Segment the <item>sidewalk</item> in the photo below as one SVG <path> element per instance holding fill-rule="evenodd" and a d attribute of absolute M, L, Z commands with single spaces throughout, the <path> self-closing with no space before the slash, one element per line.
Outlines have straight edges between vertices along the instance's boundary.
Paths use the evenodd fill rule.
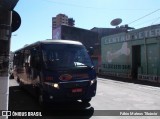
<path fill-rule="evenodd" d="M 108 76 L 102 75 L 98 75 L 99 78 L 103 78 L 107 80 L 107 79 L 119 81 L 131 83 L 140 84 L 144 85 L 153 86 L 160 87 L 160 83 L 157 83 L 144 80 L 132 79 L 125 78 L 119 77 Z"/>
<path fill-rule="evenodd" d="M 9 87 L 15 86 L 19 86 L 19 85 L 15 79 L 9 79 Z"/>

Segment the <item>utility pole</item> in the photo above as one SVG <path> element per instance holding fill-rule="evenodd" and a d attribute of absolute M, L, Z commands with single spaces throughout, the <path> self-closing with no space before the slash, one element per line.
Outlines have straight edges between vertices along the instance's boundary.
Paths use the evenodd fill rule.
<path fill-rule="evenodd" d="M 0 109 L 3 110 L 7 110 L 8 108 L 8 87 L 7 89 L 8 85 L 8 72 L 9 56 L 10 43 L 11 29 L 11 11 L 3 10 L 5 9 L 0 8 L 0 49 L 1 47 L 0 54 Z"/>
<path fill-rule="evenodd" d="M 19 0 L 0 0 L 0 111 L 4 110 L 8 110 L 8 106 L 9 88 L 9 77 L 8 79 L 9 74 L 8 69 L 9 71 L 9 61 L 10 43 L 12 31 L 12 13 L 14 8 L 18 1 Z M 5 119 L 8 117 L 6 116 L 2 117 L 0 117 L 0 118 Z"/>

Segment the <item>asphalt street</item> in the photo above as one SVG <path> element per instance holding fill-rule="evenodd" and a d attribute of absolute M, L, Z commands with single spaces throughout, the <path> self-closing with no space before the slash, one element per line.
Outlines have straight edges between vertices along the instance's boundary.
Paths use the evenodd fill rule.
<path fill-rule="evenodd" d="M 80 102 L 68 103 L 58 103 L 53 105 L 49 105 L 47 108 L 52 110 L 43 110 L 39 105 L 36 99 L 32 96 L 26 91 L 20 88 L 14 79 L 10 80 L 9 97 L 9 110 L 16 111 L 42 111 L 43 113 L 43 119 L 60 118 L 75 118 L 90 119 L 88 118 L 95 119 L 148 119 L 159 119 L 160 117 L 160 116 L 122 116 L 118 115 L 114 116 L 114 111 L 118 110 L 119 112 L 122 110 L 160 110 L 160 87 L 156 86 L 139 83 L 113 80 L 102 78 L 98 78 L 97 93 L 90 103 L 86 104 L 85 105 Z M 38 119 L 41 117 L 19 117 L 21 119 L 25 118 L 29 119 L 31 118 Z M 9 119 L 17 119 L 18 117 L 9 117 Z M 78 109 L 82 110 L 79 112 L 75 111 Z M 113 114 L 109 116 L 108 112 Z M 60 111 L 56 111 L 57 107 Z M 59 116 L 59 115 L 63 115 L 64 116 Z"/>

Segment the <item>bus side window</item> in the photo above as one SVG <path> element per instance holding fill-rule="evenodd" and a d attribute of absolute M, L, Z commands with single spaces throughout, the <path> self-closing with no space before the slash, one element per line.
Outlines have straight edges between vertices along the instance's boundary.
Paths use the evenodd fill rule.
<path fill-rule="evenodd" d="M 31 78 L 32 80 L 36 79 L 39 73 L 38 73 L 40 69 L 41 64 L 40 66 L 39 55 L 39 53 L 37 49 L 35 48 L 30 51 L 31 52 L 30 55 L 30 62 L 29 60 L 30 68 L 30 72 Z"/>
<path fill-rule="evenodd" d="M 31 56 L 30 55 L 26 55 L 25 62 L 26 73 L 29 74 L 30 74 L 30 58 Z"/>
<path fill-rule="evenodd" d="M 31 55 L 30 64 L 31 62 L 31 67 L 35 68 L 35 69 L 39 70 L 41 65 L 40 62 L 40 55 L 38 49 L 34 49 L 34 51 L 32 51 Z"/>
<path fill-rule="evenodd" d="M 39 52 L 36 52 L 35 57 L 35 64 L 36 62 L 35 69 L 36 67 L 39 71 L 40 69 L 41 64 L 40 61 L 40 57 Z"/>
<path fill-rule="evenodd" d="M 19 66 L 17 67 L 22 67 L 23 66 L 23 62 L 24 58 L 23 53 L 18 53 L 14 55 L 14 65 Z"/>

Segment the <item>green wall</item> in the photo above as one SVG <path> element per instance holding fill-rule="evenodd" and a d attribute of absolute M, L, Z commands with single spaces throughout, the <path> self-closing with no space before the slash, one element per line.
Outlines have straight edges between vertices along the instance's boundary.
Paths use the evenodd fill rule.
<path fill-rule="evenodd" d="M 132 71 L 133 73 L 133 63 L 135 58 L 137 60 L 133 54 L 137 50 L 133 49 L 137 46 L 141 49 L 138 50 L 140 52 L 139 54 L 140 64 L 137 69 L 137 78 L 139 79 L 159 81 L 160 83 L 160 25 L 154 25 L 156 26 L 152 26 L 143 28 L 136 30 L 130 31 L 126 33 L 122 33 L 104 37 L 101 40 L 101 48 L 102 60 L 101 73 L 108 75 L 118 76 L 123 77 L 133 78 Z"/>

